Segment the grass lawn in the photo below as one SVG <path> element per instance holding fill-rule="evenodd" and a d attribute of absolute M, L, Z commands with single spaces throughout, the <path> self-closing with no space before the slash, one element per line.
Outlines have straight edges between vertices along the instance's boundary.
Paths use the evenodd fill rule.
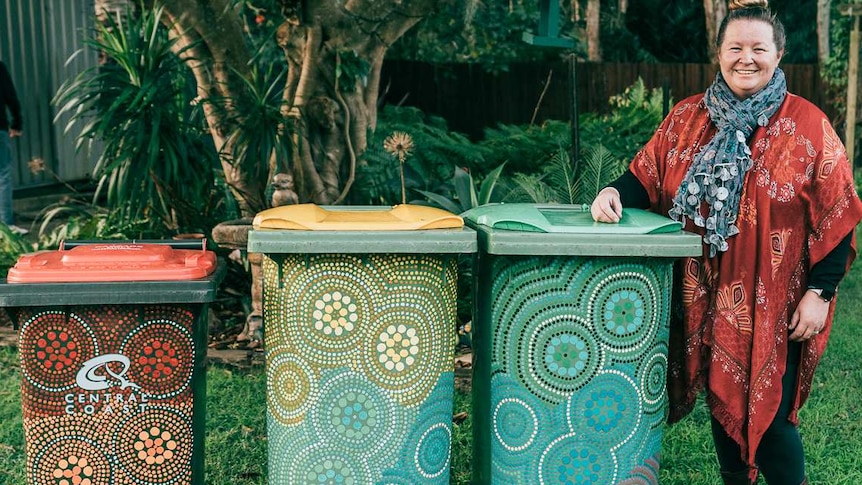
<path fill-rule="evenodd" d="M 812 397 L 800 413 L 801 429 L 806 447 L 809 476 L 812 485 L 862 485 L 862 345 L 862 280 L 862 263 L 857 263 L 842 285 L 830 347 L 816 375 Z M 265 375 L 262 368 L 243 370 L 211 366 L 208 372 L 206 455 L 206 475 L 208 485 L 261 485 L 266 483 Z M 661 479 L 662 485 L 712 485 L 720 483 L 705 408 L 701 404 L 693 414 L 677 425 L 667 428 L 664 436 Z M 0 485 L 24 484 L 24 450 L 20 408 L 19 369 L 15 348 L 0 348 Z M 471 456 L 470 417 L 453 429 L 452 484 L 469 484 Z M 469 395 L 456 394 L 455 412 L 470 412 Z"/>

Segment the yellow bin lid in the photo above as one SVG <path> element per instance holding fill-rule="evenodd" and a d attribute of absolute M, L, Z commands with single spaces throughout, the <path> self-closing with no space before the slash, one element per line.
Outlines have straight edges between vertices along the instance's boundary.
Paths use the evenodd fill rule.
<path fill-rule="evenodd" d="M 297 204 L 277 207 L 259 212 L 253 220 L 253 229 L 277 229 L 323 231 L 399 231 L 461 228 L 464 224 L 463 219 L 459 216 L 438 208 L 406 204 L 390 207 L 362 206 L 353 206 L 325 208 L 314 204 Z"/>

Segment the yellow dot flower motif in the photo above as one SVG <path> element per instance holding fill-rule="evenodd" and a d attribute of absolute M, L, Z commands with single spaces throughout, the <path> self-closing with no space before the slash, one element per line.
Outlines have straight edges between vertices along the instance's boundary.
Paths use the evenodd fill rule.
<path fill-rule="evenodd" d="M 346 332 L 351 332 L 354 328 L 354 324 L 358 321 L 357 307 L 350 297 L 339 292 L 334 292 L 325 294 L 315 302 L 315 309 L 312 314 L 315 329 L 322 332 L 327 336 L 332 336 L 339 337 Z"/>
<path fill-rule="evenodd" d="M 386 330 L 379 335 L 379 339 L 377 347 L 379 361 L 387 370 L 397 372 L 403 371 L 413 364 L 419 351 L 419 338 L 415 329 L 402 324 L 388 326 Z"/>

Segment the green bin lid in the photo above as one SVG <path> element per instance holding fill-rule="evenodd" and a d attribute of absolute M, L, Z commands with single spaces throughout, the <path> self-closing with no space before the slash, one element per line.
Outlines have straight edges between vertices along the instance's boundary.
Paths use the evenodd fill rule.
<path fill-rule="evenodd" d="M 490 254 L 628 256 L 673 257 L 702 255 L 702 244 L 700 236 L 682 231 L 682 224 L 661 215 L 638 209 L 624 209 L 620 223 L 614 224 L 594 222 L 587 205 L 489 204 L 469 210 L 462 215 L 468 225 L 478 231 L 480 248 Z"/>
<path fill-rule="evenodd" d="M 254 228 L 248 235 L 248 251 L 262 253 L 320 254 L 327 253 L 473 253 L 477 248 L 475 231 L 465 227 L 462 217 L 441 209 L 415 205 L 400 205 L 392 207 L 370 206 L 349 206 L 325 207 L 312 204 L 273 207 L 256 215 L 253 224 Z"/>

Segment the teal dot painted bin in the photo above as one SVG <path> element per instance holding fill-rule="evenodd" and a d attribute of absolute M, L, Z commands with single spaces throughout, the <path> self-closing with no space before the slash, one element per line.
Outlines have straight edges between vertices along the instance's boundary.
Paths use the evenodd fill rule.
<path fill-rule="evenodd" d="M 249 251 L 264 253 L 262 265 L 266 341 L 269 484 L 276 485 L 332 483 L 355 484 L 448 484 L 449 478 L 454 377 L 453 355 L 455 336 L 458 267 L 457 254 L 476 252 L 475 232 L 466 228 L 412 231 L 386 230 L 361 231 L 355 227 L 341 231 L 271 230 L 258 228 L 249 233 Z"/>
<path fill-rule="evenodd" d="M 700 255 L 701 238 L 681 231 L 678 222 L 644 211 L 626 210 L 620 224 L 594 224 L 586 207 L 503 204 L 479 207 L 464 214 L 467 224 L 477 230 L 479 245 L 476 276 L 473 399 L 474 447 L 473 484 L 657 484 L 662 428 L 667 412 L 666 376 L 673 261 L 679 257 Z"/>

